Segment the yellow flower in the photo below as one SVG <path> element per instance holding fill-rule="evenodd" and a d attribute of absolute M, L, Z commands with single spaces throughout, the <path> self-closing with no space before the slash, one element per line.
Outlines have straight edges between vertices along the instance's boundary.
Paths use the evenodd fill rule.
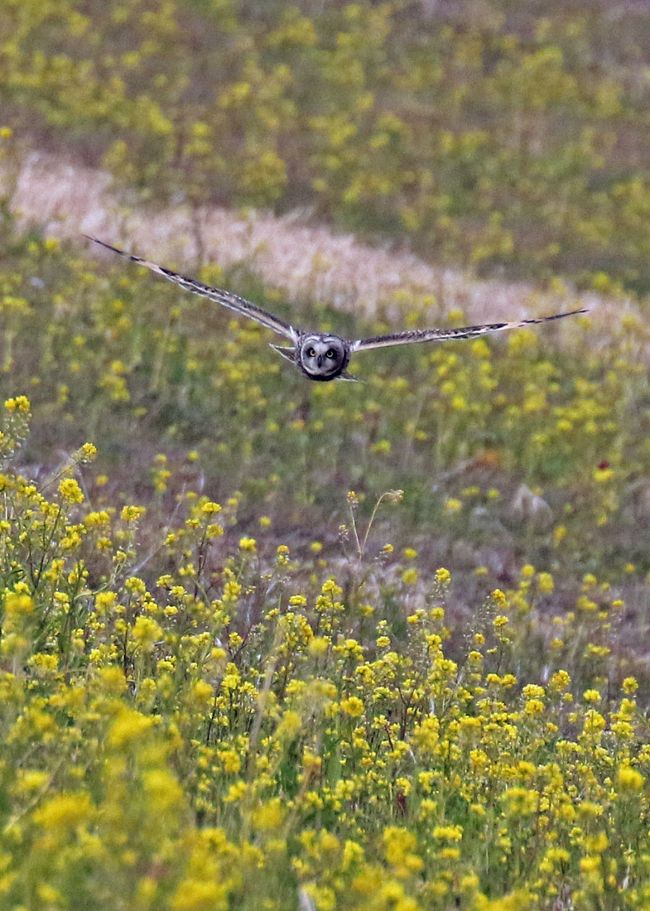
<path fill-rule="evenodd" d="M 23 394 L 19 396 L 6 399 L 4 403 L 4 407 L 9 413 L 20 412 L 26 414 L 30 412 L 31 406 L 29 398 Z"/>
<path fill-rule="evenodd" d="M 405 585 L 414 585 L 418 580 L 419 575 L 417 569 L 410 567 L 402 573 L 401 579 Z"/>
<path fill-rule="evenodd" d="M 504 810 L 507 817 L 525 817 L 537 813 L 539 806 L 539 794 L 536 790 L 518 786 L 507 789 L 503 794 Z"/>
<path fill-rule="evenodd" d="M 281 826 L 286 814 L 285 810 L 281 803 L 280 799 L 276 797 L 272 799 L 255 810 L 253 814 L 253 823 L 258 830 L 265 831 L 272 831 L 276 830 Z"/>
<path fill-rule="evenodd" d="M 301 729 L 302 722 L 299 713 L 293 710 L 286 710 L 283 715 L 279 725 L 276 730 L 276 736 L 281 740 L 290 740 L 294 739 Z"/>
<path fill-rule="evenodd" d="M 86 792 L 63 793 L 46 801 L 34 814 L 34 821 L 47 831 L 48 835 L 60 839 L 83 823 L 90 821 L 92 813 L 92 804 L 89 796 Z"/>
<path fill-rule="evenodd" d="M 567 690 L 571 682 L 571 678 L 567 671 L 560 669 L 552 675 L 549 681 L 549 687 L 550 689 L 559 693 Z"/>
<path fill-rule="evenodd" d="M 566 537 L 568 533 L 567 527 L 563 525 L 559 525 L 554 528 L 553 534 L 553 540 L 556 545 L 559 545 Z"/>
<path fill-rule="evenodd" d="M 532 716 L 536 716 L 544 714 L 544 705 L 543 701 L 536 699 L 530 699 L 525 702 L 524 706 L 524 710 L 527 715 Z"/>
<path fill-rule="evenodd" d="M 459 825 L 448 825 L 446 826 L 435 826 L 432 832 L 433 838 L 439 841 L 448 841 L 456 843 L 461 841 L 463 834 L 463 828 Z"/>
<path fill-rule="evenodd" d="M 309 653 L 316 657 L 324 655 L 327 651 L 329 647 L 329 640 L 324 637 L 313 637 L 310 641 L 308 647 Z"/>
<path fill-rule="evenodd" d="M 171 911 L 224 911 L 228 906 L 228 886 L 225 882 L 199 878 L 182 879 L 172 897 L 170 906 Z"/>
<path fill-rule="evenodd" d="M 131 633 L 133 639 L 141 652 L 146 653 L 150 653 L 153 649 L 157 641 L 163 639 L 163 630 L 156 621 L 149 617 L 140 615 L 136 620 Z"/>
<path fill-rule="evenodd" d="M 205 707 L 211 703 L 214 697 L 214 688 L 210 683 L 204 680 L 198 680 L 193 684 L 191 692 L 193 700 Z"/>
<path fill-rule="evenodd" d="M 237 774 L 241 768 L 241 760 L 238 754 L 233 750 L 229 749 L 219 751 L 218 756 L 223 766 L 224 771 L 229 774 Z"/>
<path fill-rule="evenodd" d="M 108 742 L 115 749 L 120 750 L 133 743 L 138 743 L 152 728 L 155 722 L 152 717 L 143 715 L 137 711 L 124 707 L 118 714 L 109 731 Z"/>
<path fill-rule="evenodd" d="M 125 522 L 133 522 L 138 520 L 143 516 L 146 511 L 144 507 L 132 505 L 126 505 L 121 511 L 121 519 Z"/>
<path fill-rule="evenodd" d="M 93 444 L 89 442 L 85 442 L 78 451 L 79 461 L 86 463 L 91 462 L 97 457 L 97 447 Z"/>
<path fill-rule="evenodd" d="M 98 674 L 101 690 L 107 694 L 120 695 L 126 691 L 127 685 L 123 669 L 116 666 L 110 666 L 101 669 Z"/>
<path fill-rule="evenodd" d="M 643 788 L 645 781 L 644 775 L 629 766 L 622 766 L 617 773 L 617 783 L 620 792 L 638 792 Z"/>
<path fill-rule="evenodd" d="M 217 502 L 209 501 L 202 504 L 201 508 L 201 512 L 205 515 L 211 516 L 221 511 L 222 507 Z"/>
<path fill-rule="evenodd" d="M 55 906 L 59 906 L 62 904 L 63 900 L 61 893 L 49 884 L 41 882 L 37 887 L 37 893 L 38 897 L 45 905 L 50 907 Z"/>
<path fill-rule="evenodd" d="M 543 699 L 545 694 L 544 688 L 536 684 L 527 684 L 523 689 L 523 694 L 525 698 L 536 698 Z"/>
<path fill-rule="evenodd" d="M 143 789 L 148 801 L 148 805 L 152 813 L 156 814 L 165 813 L 183 806 L 183 792 L 178 782 L 171 772 L 165 769 L 153 769 L 144 773 L 143 778 Z"/>
<path fill-rule="evenodd" d="M 31 615 L 34 611 L 34 603 L 32 597 L 25 593 L 13 591 L 6 594 L 4 602 L 5 620 L 5 632 L 7 623 L 8 622 L 13 626 L 23 618 Z"/>
<path fill-rule="evenodd" d="M 553 576 L 549 573 L 542 572 L 537 576 L 537 587 L 541 594 L 549 594 L 553 592 L 554 588 L 554 583 Z"/>
<path fill-rule="evenodd" d="M 406 878 L 410 875 L 419 873 L 424 865 L 422 860 L 415 852 L 417 842 L 415 834 L 405 828 L 394 826 L 388 826 L 384 829 L 383 836 L 384 853 L 387 861 L 394 869 L 396 877 Z"/>
<path fill-rule="evenodd" d="M 341 701 L 340 706 L 342 711 L 351 717 L 360 717 L 363 713 L 364 709 L 364 705 L 362 700 L 354 695 Z"/>
<path fill-rule="evenodd" d="M 420 750 L 424 751 L 431 755 L 434 754 L 439 742 L 439 722 L 437 718 L 433 717 L 428 717 L 415 727 L 413 734 L 413 740 Z"/>
<path fill-rule="evenodd" d="M 78 504 L 83 502 L 85 498 L 83 493 L 77 481 L 72 478 L 66 478 L 61 480 L 58 487 L 59 492 L 62 498 L 69 503 L 74 504 Z"/>

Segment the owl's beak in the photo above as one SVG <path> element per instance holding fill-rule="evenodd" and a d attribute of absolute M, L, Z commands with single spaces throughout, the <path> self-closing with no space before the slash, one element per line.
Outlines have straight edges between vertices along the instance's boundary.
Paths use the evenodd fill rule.
<path fill-rule="evenodd" d="M 317 366 L 321 368 L 322 364 L 323 359 L 322 355 L 319 355 L 317 358 Z"/>

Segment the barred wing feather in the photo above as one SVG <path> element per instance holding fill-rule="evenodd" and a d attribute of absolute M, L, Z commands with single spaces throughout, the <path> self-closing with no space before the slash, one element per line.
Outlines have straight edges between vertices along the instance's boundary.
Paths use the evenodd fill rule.
<path fill-rule="evenodd" d="M 295 344 L 300 336 L 297 330 L 290 324 L 259 307 L 255 304 L 233 293 L 207 285 L 195 279 L 183 275 L 129 253 L 96 238 L 84 235 L 90 240 L 115 253 L 164 277 L 182 288 L 191 292 L 208 298 L 235 312 L 254 320 L 277 334 L 290 339 Z"/>
<path fill-rule="evenodd" d="M 517 321 L 496 323 L 456 328 L 442 329 L 421 329 L 409 330 L 397 333 L 360 339 L 352 342 L 350 348 L 351 352 L 422 342 L 433 342 L 454 339 L 462 339 L 471 338 L 494 332 L 514 329 L 559 319 L 572 315 L 589 312 L 585 309 L 579 309 L 544 317 L 527 319 Z"/>

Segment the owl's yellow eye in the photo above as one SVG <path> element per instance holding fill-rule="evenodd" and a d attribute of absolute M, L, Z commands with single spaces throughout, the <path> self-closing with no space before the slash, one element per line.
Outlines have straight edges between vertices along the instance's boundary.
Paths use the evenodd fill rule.
<path fill-rule="evenodd" d="M 306 353 L 308 357 L 314 357 L 316 354 L 315 349 L 312 347 L 310 347 L 307 351 Z"/>
<path fill-rule="evenodd" d="M 326 353 L 326 357 L 330 359 L 334 359 L 336 357 L 336 353 L 334 349 L 329 349 Z"/>

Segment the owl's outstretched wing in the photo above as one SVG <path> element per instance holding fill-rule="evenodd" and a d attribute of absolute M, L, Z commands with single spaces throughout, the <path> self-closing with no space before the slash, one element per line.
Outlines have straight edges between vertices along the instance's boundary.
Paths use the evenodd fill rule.
<path fill-rule="evenodd" d="M 131 254 L 89 235 L 84 235 L 88 239 L 115 253 L 128 259 L 161 275 L 170 281 L 191 292 L 208 298 L 231 310 L 248 317 L 276 333 L 290 339 L 295 344 L 298 340 L 299 334 L 295 328 L 290 324 L 268 312 L 249 301 L 231 292 L 209 286 L 195 279 L 177 273 L 159 265 Z"/>
<path fill-rule="evenodd" d="M 578 309 L 573 311 L 551 315 L 551 316 L 514 321 L 447 329 L 421 329 L 409 330 L 397 333 L 360 339 L 353 341 L 350 346 L 351 352 L 361 351 L 376 348 L 422 342 L 430 342 L 470 338 L 493 332 L 514 329 L 558 319 L 577 314 L 589 312 L 585 309 Z"/>

